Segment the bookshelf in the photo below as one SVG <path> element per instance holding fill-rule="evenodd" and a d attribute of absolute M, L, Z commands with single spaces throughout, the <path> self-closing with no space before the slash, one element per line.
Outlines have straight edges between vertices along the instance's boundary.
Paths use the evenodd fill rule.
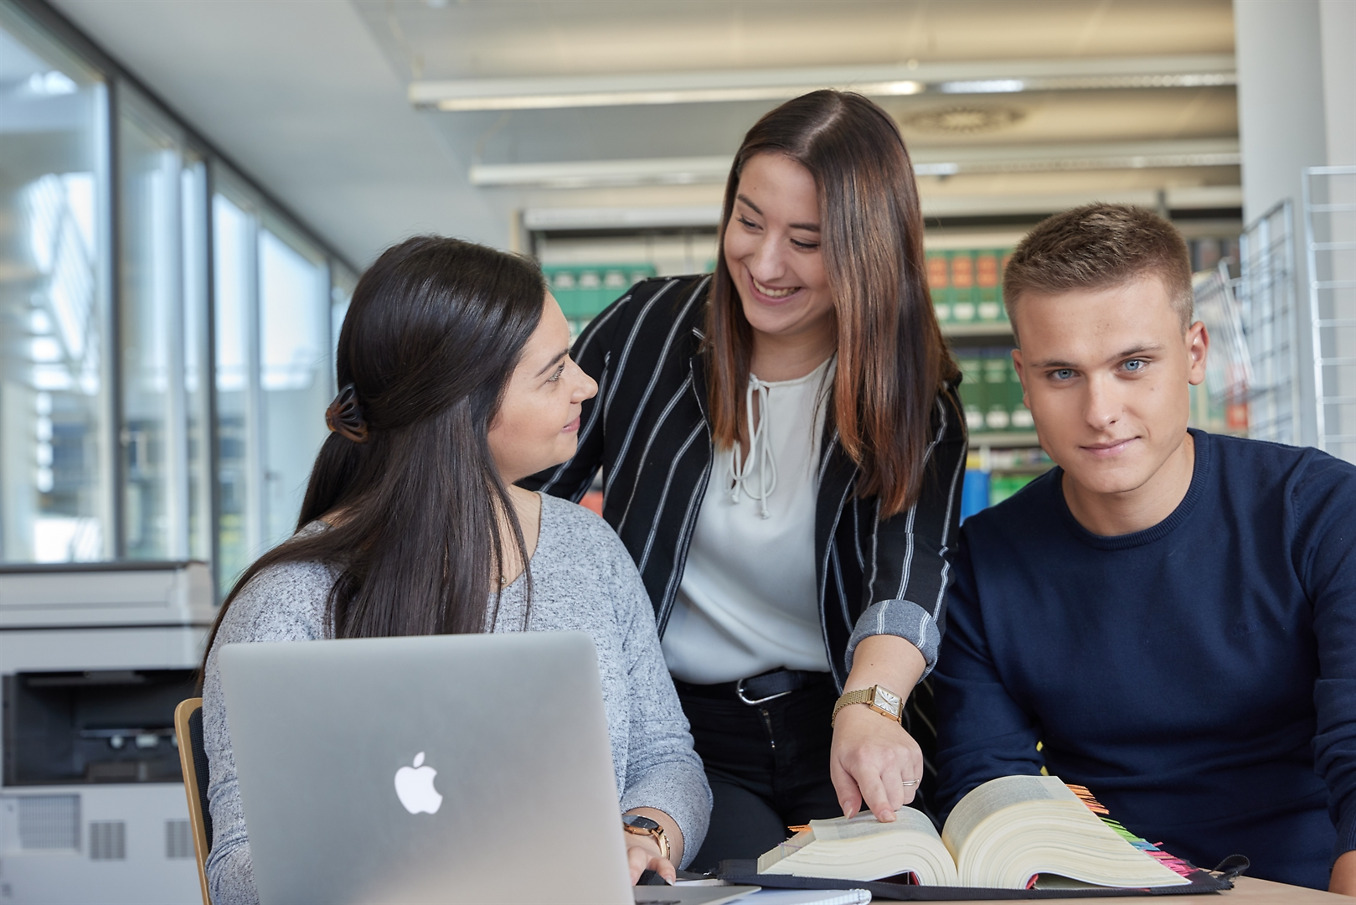
<path fill-rule="evenodd" d="M 621 263 L 617 264 L 589 264 L 547 265 L 542 268 L 551 293 L 556 299 L 570 325 L 572 338 L 576 338 L 591 319 L 595 317 L 636 283 L 656 275 L 656 268 L 651 264 Z"/>
<path fill-rule="evenodd" d="M 961 395 L 966 414 L 970 445 L 962 504 L 962 518 L 1008 497 L 1052 465 L 1040 448 L 1029 411 L 1023 406 L 1021 386 L 1010 359 L 1014 341 L 1002 302 L 1001 277 L 1016 236 L 994 236 L 969 236 L 967 246 L 928 248 L 926 258 L 930 289 L 939 324 L 962 371 Z"/>

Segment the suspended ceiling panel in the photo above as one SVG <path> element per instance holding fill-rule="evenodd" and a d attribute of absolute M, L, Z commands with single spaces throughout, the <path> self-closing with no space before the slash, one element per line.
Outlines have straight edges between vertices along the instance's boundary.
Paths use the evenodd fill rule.
<path fill-rule="evenodd" d="M 872 66 L 914 71 L 984 74 L 1032 67 L 1053 77 L 1152 58 L 1215 59 L 1232 68 L 1233 30 L 1231 0 L 729 0 L 191 0 L 54 0 L 54 4 L 359 267 L 392 240 L 428 229 L 505 245 L 514 241 L 521 211 L 637 207 L 706 210 L 719 203 L 719 177 L 704 176 L 685 184 L 593 185 L 560 190 L 535 181 L 493 186 L 472 184 L 472 168 L 619 161 L 641 167 L 657 159 L 728 160 L 748 126 L 776 100 L 454 113 L 417 109 L 408 101 L 411 82 L 614 76 L 619 84 L 651 75 Z M 932 212 L 1049 212 L 1069 202 L 1130 191 L 1213 207 L 1239 205 L 1236 98 L 1231 78 L 1209 87 L 1053 90 L 887 97 L 879 100 L 899 122 L 917 161 L 950 174 L 921 177 L 923 204 Z"/>

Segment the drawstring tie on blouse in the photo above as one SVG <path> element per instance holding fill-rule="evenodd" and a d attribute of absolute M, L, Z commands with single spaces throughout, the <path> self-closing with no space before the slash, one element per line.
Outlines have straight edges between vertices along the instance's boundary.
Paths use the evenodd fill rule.
<path fill-rule="evenodd" d="M 741 491 L 760 504 L 759 514 L 763 519 L 771 518 L 766 501 L 775 488 L 777 476 L 769 436 L 769 385 L 750 374 L 746 395 L 746 417 L 750 447 L 748 456 L 741 463 L 741 447 L 737 438 L 734 443 L 728 474 L 731 483 L 730 496 L 732 503 L 738 504 Z M 754 425 L 755 399 L 758 403 L 759 421 L 756 430 Z M 753 486 L 753 472 L 757 470 L 757 491 Z"/>

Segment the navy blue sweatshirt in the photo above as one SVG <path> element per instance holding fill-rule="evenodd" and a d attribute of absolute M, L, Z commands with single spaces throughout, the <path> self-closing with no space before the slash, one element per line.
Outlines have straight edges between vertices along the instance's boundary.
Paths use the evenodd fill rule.
<path fill-rule="evenodd" d="M 1356 467 L 1318 451 L 1195 432 L 1195 471 L 1186 497 L 1168 518 L 1147 530 L 1111 538 L 1094 535 L 1077 524 L 1064 501 L 1057 467 L 1007 501 L 964 522 L 935 684 L 939 717 L 940 806 L 945 814 L 967 790 L 994 776 L 1041 770 L 1088 787 L 1128 829 L 1205 868 L 1236 852 L 1252 860 L 1251 876 L 1325 888 L 1333 857 L 1356 847 Z"/>

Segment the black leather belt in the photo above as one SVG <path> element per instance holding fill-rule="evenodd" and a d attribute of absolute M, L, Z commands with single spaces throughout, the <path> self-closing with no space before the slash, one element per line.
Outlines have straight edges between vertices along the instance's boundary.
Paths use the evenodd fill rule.
<path fill-rule="evenodd" d="M 829 680 L 829 673 L 821 671 L 778 669 L 731 682 L 711 684 L 693 684 L 675 680 L 675 687 L 681 695 L 697 697 L 724 699 L 735 698 L 749 705 L 755 705 L 779 698 L 812 684 Z"/>

